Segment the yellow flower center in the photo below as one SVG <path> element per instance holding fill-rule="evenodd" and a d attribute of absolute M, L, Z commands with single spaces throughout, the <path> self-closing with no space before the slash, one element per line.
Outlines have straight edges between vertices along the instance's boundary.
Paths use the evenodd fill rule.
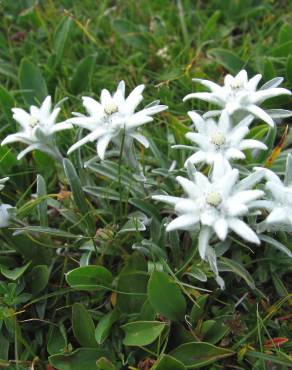
<path fill-rule="evenodd" d="M 113 100 L 109 102 L 104 106 L 104 112 L 108 115 L 110 115 L 114 113 L 118 112 L 118 107 L 116 103 Z"/>
<path fill-rule="evenodd" d="M 221 145 L 225 144 L 226 140 L 225 136 L 221 132 L 217 132 L 211 137 L 211 141 L 214 145 L 218 146 L 222 146 Z"/>
<path fill-rule="evenodd" d="M 207 194 L 206 198 L 206 202 L 210 205 L 216 207 L 222 202 L 222 198 L 220 194 L 217 192 L 211 192 Z"/>
<path fill-rule="evenodd" d="M 31 116 L 28 123 L 31 128 L 34 128 L 37 124 L 38 126 L 39 121 L 38 118 L 32 116 L 32 118 Z"/>

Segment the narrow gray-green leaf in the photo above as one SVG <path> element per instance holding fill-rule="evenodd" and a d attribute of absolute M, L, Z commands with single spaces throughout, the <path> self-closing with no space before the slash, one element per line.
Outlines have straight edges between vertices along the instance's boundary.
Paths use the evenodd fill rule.
<path fill-rule="evenodd" d="M 47 205 L 47 201 L 45 199 L 44 201 L 39 204 L 38 204 L 37 208 L 38 208 L 39 219 L 40 221 L 40 225 L 46 227 L 48 226 Z M 40 175 L 38 173 L 37 178 L 37 196 L 39 197 L 43 197 L 47 195 L 46 186 L 46 184 L 44 178 Z"/>
<path fill-rule="evenodd" d="M 239 263 L 233 260 L 224 257 L 220 257 L 220 258 L 218 262 L 218 270 L 221 271 L 227 271 L 232 272 L 244 279 L 247 284 L 253 289 L 255 289 L 255 284 L 253 279 L 247 270 Z"/>
<path fill-rule="evenodd" d="M 291 258 L 292 257 L 292 253 L 288 248 L 278 241 L 267 235 L 259 235 L 260 240 L 264 241 L 265 242 L 273 247 L 286 254 Z"/>
<path fill-rule="evenodd" d="M 32 262 L 28 262 L 27 264 L 21 267 L 18 267 L 12 270 L 7 269 L 5 268 L 1 268 L 1 272 L 7 279 L 15 281 L 16 280 L 20 278 L 24 273 L 27 269 L 31 263 Z"/>

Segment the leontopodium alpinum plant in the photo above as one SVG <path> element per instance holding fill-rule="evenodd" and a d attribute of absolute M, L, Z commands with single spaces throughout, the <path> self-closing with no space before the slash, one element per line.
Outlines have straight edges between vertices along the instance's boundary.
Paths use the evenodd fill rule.
<path fill-rule="evenodd" d="M 86 143 L 92 142 L 96 142 L 96 148 L 98 156 L 103 160 L 108 146 L 111 140 L 119 150 L 123 144 L 125 149 L 129 150 L 134 139 L 147 148 L 149 143 L 145 136 L 138 131 L 138 128 L 146 123 L 153 121 L 153 115 L 167 109 L 167 106 L 159 104 L 159 101 L 155 101 L 140 111 L 134 112 L 143 99 L 143 92 L 145 85 L 139 85 L 125 98 L 125 82 L 121 81 L 118 85 L 117 90 L 112 94 L 106 89 L 101 90 L 100 102 L 88 97 L 83 97 L 83 104 L 88 114 L 88 116 L 77 113 L 77 117 L 70 118 L 67 122 L 72 123 L 91 132 L 83 138 L 71 146 L 68 151 L 69 154 Z"/>
<path fill-rule="evenodd" d="M 274 120 L 289 116 L 290 111 L 278 109 L 265 110 L 258 106 L 268 98 L 291 93 L 286 89 L 278 87 L 283 78 L 275 78 L 256 90 L 262 75 L 257 75 L 248 80 L 247 73 L 243 69 L 234 77 L 226 75 L 223 87 L 207 80 L 194 79 L 211 90 L 211 92 L 198 92 L 187 95 L 184 99 L 197 98 L 220 106 L 220 110 L 207 112 L 201 116 L 195 110 L 188 113 L 193 123 L 190 127 L 197 130 L 186 133 L 186 138 L 193 143 L 193 147 L 179 143 L 173 147 L 193 151 L 181 170 L 188 178 L 179 175 L 176 179 L 184 191 L 185 196 L 166 194 L 158 195 L 159 189 L 154 189 L 152 199 L 170 204 L 177 216 L 167 224 L 166 231 L 182 230 L 190 232 L 201 259 L 208 262 L 220 287 L 224 289 L 224 281 L 219 275 L 215 245 L 234 235 L 249 243 L 260 245 L 259 232 L 269 232 L 269 227 L 277 231 L 284 225 L 292 228 L 292 198 L 292 158 L 288 157 L 284 183 L 271 169 L 258 168 L 247 174 L 233 167 L 237 162 L 246 158 L 246 150 L 252 150 L 251 155 L 259 150 L 267 150 L 266 144 L 258 140 L 248 138 L 251 126 L 258 118 L 274 127 Z M 72 117 L 63 122 L 55 123 L 61 107 L 57 106 L 52 110 L 51 97 L 47 97 L 39 108 L 31 105 L 29 113 L 19 108 L 13 108 L 13 118 L 21 125 L 21 131 L 7 136 L 1 145 L 19 141 L 29 146 L 18 155 L 18 160 L 32 150 L 40 150 L 59 160 L 62 156 L 56 144 L 55 133 L 76 126 L 90 132 L 71 146 L 68 151 L 68 155 L 85 144 L 95 143 L 99 161 L 105 160 L 107 148 L 111 145 L 128 160 L 135 140 L 147 148 L 150 144 L 140 130 L 142 125 L 154 121 L 152 116 L 167 109 L 167 105 L 160 105 L 158 100 L 141 109 L 136 111 L 143 98 L 144 85 L 138 85 L 126 98 L 125 93 L 125 84 L 122 80 L 113 94 L 104 88 L 101 92 L 100 101 L 87 97 L 83 97 L 83 105 L 88 115 L 72 112 Z M 0 204 L 0 227 L 8 226 L 10 205 Z M 137 164 L 130 160 L 126 163 L 136 172 Z M 7 177 L 0 181 L 1 190 Z M 257 223 L 257 215 L 261 222 Z M 262 179 L 266 179 L 265 186 Z"/>
<path fill-rule="evenodd" d="M 220 241 L 225 240 L 229 232 L 233 232 L 248 242 L 260 244 L 260 240 L 255 231 L 242 219 L 251 214 L 260 214 L 263 207 L 270 210 L 270 214 L 264 223 L 279 222 L 286 222 L 290 219 L 287 213 L 289 206 L 288 194 L 292 191 L 288 184 L 290 180 L 285 180 L 285 187 L 277 175 L 267 182 L 266 187 L 267 192 L 271 194 L 272 200 L 264 200 L 265 192 L 261 190 L 252 188 L 270 171 L 259 170 L 239 180 L 239 170 L 230 168 L 233 162 L 245 158 L 244 149 L 267 149 L 266 145 L 258 140 L 250 139 L 244 139 L 249 132 L 249 127 L 254 118 L 259 118 L 274 127 L 274 121 L 270 115 L 258 105 L 268 98 L 291 93 L 286 89 L 277 87 L 282 81 L 281 77 L 271 80 L 257 91 L 257 87 L 262 75 L 257 75 L 249 80 L 246 71 L 242 70 L 234 77 L 230 75 L 226 75 L 223 88 L 210 80 L 193 79 L 211 90 L 211 93 L 193 93 L 188 95 L 183 99 L 197 98 L 219 105 L 223 110 L 206 112 L 203 117 L 193 111 L 188 113 L 197 131 L 187 133 L 186 138 L 193 142 L 196 146 L 174 145 L 173 148 L 180 148 L 193 149 L 194 153 L 186 160 L 185 165 L 188 169 L 190 180 L 180 176 L 176 178 L 188 196 L 184 198 L 165 195 L 154 195 L 153 199 L 173 205 L 177 217 L 167 225 L 166 230 L 171 231 L 177 229 L 199 231 L 198 238 L 198 250 L 201 258 L 207 260 L 216 277 L 218 283 L 223 289 L 224 283 L 219 275 L 216 260 L 216 253 L 211 244 L 214 233 Z M 200 163 L 211 165 L 208 177 L 196 170 L 194 166 Z M 215 115 L 220 115 L 218 122 L 213 119 Z M 277 118 L 277 110 L 273 110 L 273 116 Z M 287 168 L 292 163 L 288 161 Z"/>
<path fill-rule="evenodd" d="M 244 112 L 249 113 L 258 118 L 273 126 L 274 122 L 272 117 L 268 112 L 258 106 L 266 100 L 273 97 L 285 94 L 291 94 L 290 91 L 284 88 L 277 88 L 282 82 L 284 78 L 275 78 L 265 84 L 257 91 L 257 87 L 262 77 L 262 74 L 257 74 L 249 80 L 246 71 L 242 70 L 234 77 L 228 74 L 224 80 L 224 85 L 222 86 L 208 80 L 195 78 L 193 81 L 197 82 L 208 88 L 211 92 L 198 92 L 189 94 L 185 96 L 184 101 L 193 98 L 200 99 L 215 104 L 222 108 L 222 110 L 226 110 L 229 115 L 232 115 L 237 112 Z"/>
<path fill-rule="evenodd" d="M 185 163 L 190 162 L 195 165 L 202 162 L 212 165 L 217 160 L 223 159 L 223 165 L 228 165 L 229 161 L 240 159 L 245 159 L 244 149 L 257 149 L 264 150 L 268 147 L 263 143 L 257 140 L 244 138 L 249 132 L 249 126 L 254 118 L 251 115 L 242 120 L 236 125 L 232 125 L 232 119 L 227 111 L 223 111 L 220 116 L 218 123 L 212 118 L 204 119 L 197 113 L 192 111 L 188 113 L 194 124 L 198 132 L 189 132 L 186 134 L 186 138 L 194 143 L 194 146 L 174 145 L 173 148 L 185 148 L 190 149 L 195 152 L 187 159 Z"/>
<path fill-rule="evenodd" d="M 16 133 L 8 135 L 2 142 L 1 145 L 4 145 L 15 142 L 20 142 L 25 144 L 28 146 L 18 154 L 17 159 L 20 159 L 28 153 L 34 150 L 38 150 L 46 153 L 58 160 L 62 160 L 62 156 L 56 144 L 54 136 L 56 132 L 72 128 L 72 124 L 65 122 L 56 123 L 57 115 L 58 117 L 61 108 L 57 106 L 52 109 L 52 104 L 51 97 L 47 96 L 39 108 L 39 107 L 32 105 L 29 110 L 29 113 L 20 108 L 13 108 L 12 111 L 14 120 L 21 126 L 21 130 Z"/>

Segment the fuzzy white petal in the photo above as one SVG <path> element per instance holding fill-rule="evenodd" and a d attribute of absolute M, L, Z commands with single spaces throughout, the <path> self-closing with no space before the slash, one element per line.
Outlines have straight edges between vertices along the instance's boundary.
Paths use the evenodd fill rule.
<path fill-rule="evenodd" d="M 231 229 L 237 234 L 244 239 L 252 243 L 259 244 L 260 244 L 260 241 L 254 231 L 241 220 L 236 218 L 232 218 L 228 220 L 228 225 L 230 229 Z"/>
<path fill-rule="evenodd" d="M 214 229 L 216 233 L 220 240 L 225 240 L 227 236 L 228 230 L 228 224 L 224 218 L 219 218 L 214 224 Z"/>
<path fill-rule="evenodd" d="M 206 252 L 212 233 L 211 229 L 208 227 L 203 227 L 200 232 L 199 237 L 198 244 L 198 248 L 200 256 L 204 261 L 206 257 Z"/>
<path fill-rule="evenodd" d="M 187 214 L 178 217 L 168 224 L 166 231 L 169 232 L 175 230 L 181 229 L 182 230 L 189 230 L 193 228 L 197 223 L 197 219 L 192 215 Z"/>

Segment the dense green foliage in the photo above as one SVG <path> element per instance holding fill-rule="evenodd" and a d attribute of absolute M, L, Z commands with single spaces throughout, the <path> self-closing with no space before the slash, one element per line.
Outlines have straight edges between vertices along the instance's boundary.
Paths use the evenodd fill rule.
<path fill-rule="evenodd" d="M 287 87 L 292 84 L 292 9 L 289 1 L 240 0 L 176 1 L 157 0 L 97 1 L 89 0 L 0 1 L 0 96 L 1 140 L 17 128 L 10 111 L 13 106 L 26 108 L 41 101 L 50 93 L 55 103 L 68 96 L 62 105 L 62 119 L 70 118 L 71 111 L 83 111 L 80 96 L 98 97 L 102 88 L 115 89 L 119 80 L 124 79 L 129 89 L 141 83 L 146 83 L 145 103 L 158 99 L 170 109 L 158 115 L 153 122 L 144 126 L 143 132 L 151 144 L 150 149 L 140 149 L 139 156 L 148 182 L 140 183 L 122 160 L 109 160 L 82 165 L 96 154 L 94 146 L 88 145 L 75 152 L 61 164 L 37 150 L 18 162 L 16 155 L 23 148 L 22 144 L 0 147 L 0 177 L 11 177 L 1 194 L 2 201 L 18 207 L 15 220 L 9 228 L 0 229 L 0 366 L 9 369 L 111 370 L 118 369 L 167 370 L 200 368 L 211 369 L 288 369 L 291 365 L 292 339 L 289 306 L 291 302 L 291 259 L 287 258 L 292 242 L 289 233 L 279 232 L 272 238 L 266 237 L 260 247 L 248 245 L 234 236 L 217 247 L 219 265 L 226 284 L 224 292 L 219 289 L 207 264 L 201 261 L 194 241 L 187 233 L 165 232 L 166 216 L 149 196 L 155 192 L 180 193 L 179 188 L 168 170 L 174 159 L 182 169 L 185 158 L 185 152 L 171 149 L 171 145 L 183 142 L 190 123 L 186 113 L 189 109 L 208 110 L 207 103 L 196 101 L 183 103 L 181 98 L 195 89 L 191 77 L 201 77 L 220 82 L 226 73 L 236 73 L 243 67 L 251 74 L 262 73 L 264 82 L 276 76 L 283 76 Z M 254 157 L 248 152 L 246 160 L 240 163 L 241 170 L 266 165 L 282 176 L 292 140 L 291 134 L 285 135 L 288 118 L 273 129 L 260 122 L 249 135 L 265 141 L 270 149 Z M 80 131 L 73 129 L 58 134 L 58 145 L 64 157 L 70 145 L 80 137 Z M 265 106 L 289 109 L 289 96 L 268 100 Z"/>

